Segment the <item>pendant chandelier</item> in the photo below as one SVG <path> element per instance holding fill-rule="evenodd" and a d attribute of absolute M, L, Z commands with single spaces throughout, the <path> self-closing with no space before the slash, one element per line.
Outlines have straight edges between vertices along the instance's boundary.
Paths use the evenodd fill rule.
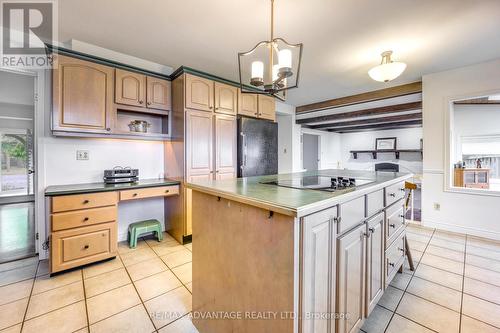
<path fill-rule="evenodd" d="M 274 0 L 271 0 L 271 19 L 270 40 L 259 42 L 254 48 L 247 52 L 242 52 L 238 53 L 239 74 L 241 93 L 254 93 L 272 95 L 284 101 L 286 90 L 298 87 L 299 74 L 303 43 L 295 44 L 290 44 L 283 39 L 274 37 Z"/>
<path fill-rule="evenodd" d="M 383 82 L 387 82 L 392 80 L 400 76 L 404 71 L 407 67 L 405 63 L 392 61 L 391 56 L 393 52 L 391 51 L 386 51 L 381 54 L 382 59 L 381 64 L 372 68 L 368 73 L 371 78 L 376 81 Z"/>

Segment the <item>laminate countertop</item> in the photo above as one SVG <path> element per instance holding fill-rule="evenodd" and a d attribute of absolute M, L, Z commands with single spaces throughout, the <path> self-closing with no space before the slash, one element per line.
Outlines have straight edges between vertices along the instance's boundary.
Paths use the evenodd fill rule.
<path fill-rule="evenodd" d="M 115 191 L 133 189 L 177 185 L 181 184 L 181 181 L 174 179 L 142 179 L 134 183 L 112 184 L 105 184 L 104 182 L 98 183 L 74 184 L 50 186 L 45 189 L 45 196 L 56 196 L 76 194 Z"/>
<path fill-rule="evenodd" d="M 290 216 L 301 217 L 352 199 L 396 183 L 404 181 L 412 177 L 411 173 L 381 172 L 350 170 L 331 169 L 325 170 L 255 177 L 251 177 L 220 180 L 210 180 L 187 183 L 186 187 L 194 190 L 259 207 Z M 317 190 L 288 188 L 266 183 L 275 181 L 299 179 L 305 176 L 319 176 L 353 178 L 369 180 L 368 184 L 332 192 Z"/>

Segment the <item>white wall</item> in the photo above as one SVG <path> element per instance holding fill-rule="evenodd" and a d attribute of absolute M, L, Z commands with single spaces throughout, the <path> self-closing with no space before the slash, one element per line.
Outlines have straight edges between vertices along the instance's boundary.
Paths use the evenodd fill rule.
<path fill-rule="evenodd" d="M 444 179 L 446 165 L 445 160 L 447 137 L 444 133 L 448 131 L 448 110 L 450 101 L 492 94 L 500 92 L 500 59 L 493 61 L 423 76 L 423 122 L 424 148 L 422 204 L 422 219 L 424 225 L 481 236 L 500 239 L 500 225 L 497 220 L 500 215 L 500 197 L 478 194 L 453 192 L 445 190 Z M 435 202 L 441 206 L 439 210 L 434 209 Z"/>
<path fill-rule="evenodd" d="M 409 128 L 405 129 L 401 129 L 378 131 L 369 131 L 353 133 L 348 133 L 340 134 L 342 168 L 358 170 L 373 170 L 376 163 L 386 162 L 400 164 L 400 172 L 411 172 L 415 174 L 422 174 L 422 155 L 413 153 L 401 153 L 399 160 L 395 158 L 395 153 L 379 153 L 376 160 L 373 159 L 371 154 L 358 154 L 358 158 L 355 160 L 350 152 L 352 150 L 366 150 L 375 149 L 375 142 L 376 138 L 391 137 L 397 137 L 397 148 L 402 149 L 419 149 L 422 136 L 422 128 Z"/>

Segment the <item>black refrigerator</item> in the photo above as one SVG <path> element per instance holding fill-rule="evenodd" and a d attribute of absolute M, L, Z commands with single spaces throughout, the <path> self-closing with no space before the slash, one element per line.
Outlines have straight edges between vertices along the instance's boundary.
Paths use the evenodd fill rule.
<path fill-rule="evenodd" d="M 278 124 L 267 120 L 250 118 L 238 116 L 238 137 L 237 141 L 238 145 L 237 159 L 238 167 L 238 177 L 246 177 L 278 174 Z"/>

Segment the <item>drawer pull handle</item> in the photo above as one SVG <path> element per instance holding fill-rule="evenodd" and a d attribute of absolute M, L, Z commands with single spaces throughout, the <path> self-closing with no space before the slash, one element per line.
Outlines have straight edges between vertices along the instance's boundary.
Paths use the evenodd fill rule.
<path fill-rule="evenodd" d="M 169 193 L 169 192 L 168 188 L 166 191 L 165 189 L 165 193 Z"/>
<path fill-rule="evenodd" d="M 397 226 L 394 224 L 390 224 L 388 225 L 392 228 L 395 228 Z"/>
<path fill-rule="evenodd" d="M 82 220 L 85 222 L 89 221 L 89 219 L 90 218 L 86 217 Z"/>
<path fill-rule="evenodd" d="M 334 217 L 334 219 L 333 219 L 335 223 L 340 223 L 341 221 L 341 217 Z"/>
<path fill-rule="evenodd" d="M 400 218 L 404 218 L 405 216 L 402 214 L 399 215 Z"/>
<path fill-rule="evenodd" d="M 391 197 L 395 197 L 397 195 L 394 193 L 389 193 L 390 198 Z"/>
<path fill-rule="evenodd" d="M 89 249 L 89 245 L 84 245 L 84 250 Z"/>
<path fill-rule="evenodd" d="M 398 250 L 404 253 L 404 249 L 403 248 L 399 248 L 398 246 Z"/>
<path fill-rule="evenodd" d="M 88 200 L 85 200 L 84 199 L 83 204 L 87 204 L 91 201 Z"/>
<path fill-rule="evenodd" d="M 392 267 L 396 266 L 395 265 L 394 263 L 389 263 L 388 265 Z"/>
<path fill-rule="evenodd" d="M 375 232 L 375 228 L 371 227 L 373 228 L 369 228 L 369 231 L 373 234 Z"/>
<path fill-rule="evenodd" d="M 405 188 L 400 188 L 401 193 L 402 192 L 405 192 Z"/>
<path fill-rule="evenodd" d="M 133 197 L 136 197 L 138 194 L 137 193 L 133 193 Z"/>

